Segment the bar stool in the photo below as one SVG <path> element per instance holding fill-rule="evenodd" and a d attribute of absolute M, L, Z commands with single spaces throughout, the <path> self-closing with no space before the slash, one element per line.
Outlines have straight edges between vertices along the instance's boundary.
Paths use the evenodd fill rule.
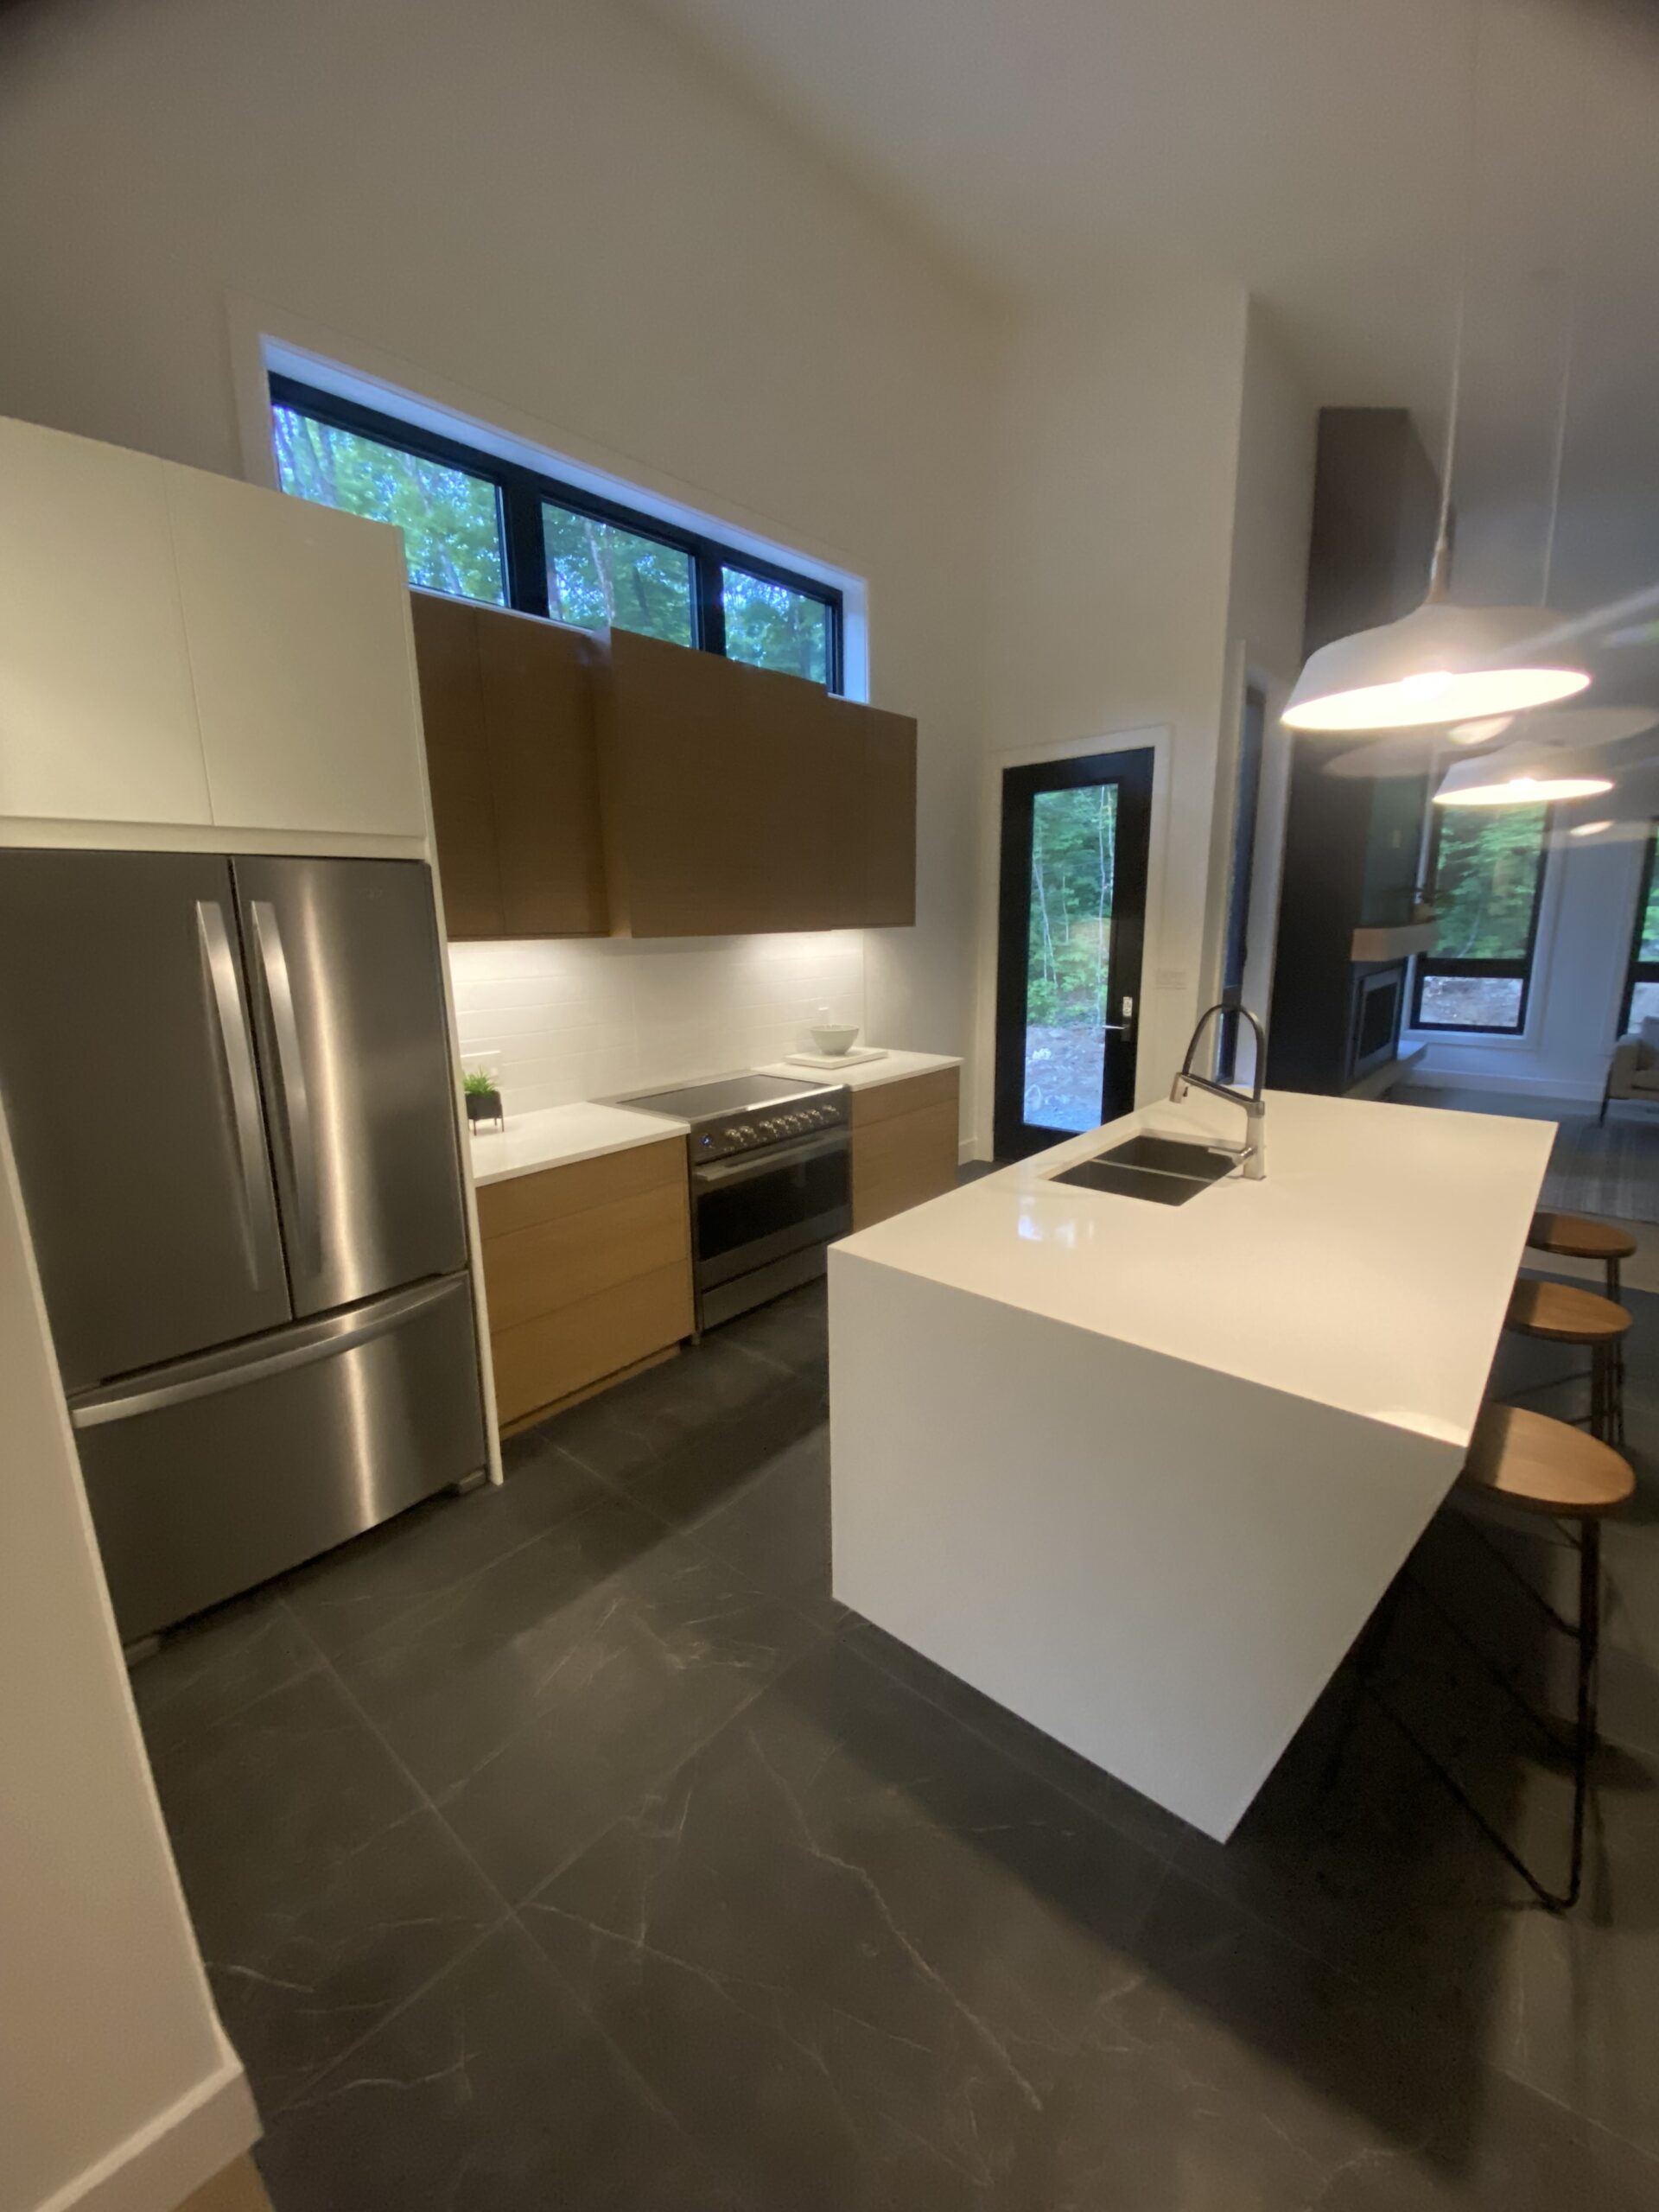
<path fill-rule="evenodd" d="M 1601 1262 L 1605 1271 L 1605 1294 L 1617 1303 L 1622 1299 L 1621 1263 L 1636 1254 L 1638 1241 L 1626 1230 L 1611 1223 L 1585 1217 L 1541 1210 L 1535 1215 L 1528 1241 L 1529 1248 L 1550 1254 Z M 1624 1371 L 1624 1347 L 1622 1339 L 1616 1350 L 1617 1386 L 1622 1401 Z"/>
<path fill-rule="evenodd" d="M 1613 1300 L 1578 1286 L 1522 1277 L 1516 1282 L 1507 1307 L 1505 1326 L 1514 1332 L 1538 1339 L 1585 1347 L 1589 1352 L 1591 1395 L 1589 1424 L 1592 1435 L 1605 1443 L 1622 1446 L 1624 1440 L 1624 1399 L 1619 1348 L 1632 1323 L 1629 1311 Z"/>
<path fill-rule="evenodd" d="M 1375 1631 L 1360 1669 L 1358 1688 L 1370 1695 L 1453 1798 L 1548 1909 L 1564 1911 L 1576 1904 L 1581 1890 L 1590 1770 L 1598 1739 L 1596 1694 L 1601 1607 L 1600 1522 L 1632 1496 L 1635 1477 L 1627 1461 L 1609 1446 L 1568 1424 L 1526 1408 L 1488 1402 L 1477 1421 L 1457 1486 L 1459 1491 L 1561 1522 L 1579 1554 L 1578 1618 L 1569 1621 L 1507 1560 L 1503 1560 L 1555 1629 L 1576 1641 L 1579 1654 L 1575 1720 L 1570 1741 L 1525 1698 L 1506 1671 L 1482 1649 L 1465 1627 L 1403 1569 L 1375 1619 Z M 1568 1879 L 1563 1891 L 1550 1890 L 1375 1684 L 1394 1611 L 1407 1586 L 1414 1587 L 1553 1746 L 1573 1758 L 1573 1796 Z"/>
<path fill-rule="evenodd" d="M 1554 1255 L 1602 1262 L 1605 1268 L 1605 1294 L 1617 1303 L 1621 1296 L 1621 1262 L 1637 1253 L 1637 1239 L 1614 1224 L 1565 1213 L 1541 1211 L 1535 1215 L 1528 1241 L 1528 1248 Z"/>

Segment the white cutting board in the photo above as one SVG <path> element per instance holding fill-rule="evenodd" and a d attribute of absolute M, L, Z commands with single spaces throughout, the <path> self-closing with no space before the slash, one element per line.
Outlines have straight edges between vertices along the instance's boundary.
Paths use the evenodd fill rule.
<path fill-rule="evenodd" d="M 785 1054 L 784 1063 L 820 1070 L 833 1070 L 855 1064 L 877 1060 L 888 1056 L 884 1048 L 855 1048 L 836 1055 L 799 1052 Z"/>

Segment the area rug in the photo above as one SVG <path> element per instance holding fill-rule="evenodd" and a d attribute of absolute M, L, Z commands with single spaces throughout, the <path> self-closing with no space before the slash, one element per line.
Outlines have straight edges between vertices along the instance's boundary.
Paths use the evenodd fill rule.
<path fill-rule="evenodd" d="M 1659 1119 L 1643 1118 L 1614 1106 L 1604 1125 L 1592 1116 L 1561 1120 L 1544 1185 L 1544 1203 L 1549 1209 L 1618 1219 L 1659 1224 Z"/>

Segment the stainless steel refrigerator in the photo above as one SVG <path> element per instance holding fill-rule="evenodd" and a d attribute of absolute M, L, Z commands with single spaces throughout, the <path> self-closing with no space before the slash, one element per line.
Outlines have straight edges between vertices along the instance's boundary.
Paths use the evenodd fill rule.
<path fill-rule="evenodd" d="M 486 1464 L 456 1122 L 430 878 L 418 862 L 61 851 L 0 851 L 0 1085 L 100 1549 L 123 1637 L 130 1643 L 346 1539 Z"/>

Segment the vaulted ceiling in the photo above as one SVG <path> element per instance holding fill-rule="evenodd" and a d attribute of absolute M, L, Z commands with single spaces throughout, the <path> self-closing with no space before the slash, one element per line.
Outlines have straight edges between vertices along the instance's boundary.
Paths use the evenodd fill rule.
<path fill-rule="evenodd" d="M 1644 0 L 653 0 L 656 7 L 818 139 L 979 281 L 1016 302 L 1109 298 L 1139 270 L 1240 281 L 1262 300 L 1321 403 L 1409 404 L 1431 441 L 1440 436 L 1464 240 L 1468 239 L 1466 404 L 1455 488 L 1465 525 L 1463 583 L 1485 600 L 1536 598 L 1541 571 L 1557 399 L 1568 350 L 1572 377 L 1553 598 L 1575 613 L 1659 583 L 1659 10 Z"/>

